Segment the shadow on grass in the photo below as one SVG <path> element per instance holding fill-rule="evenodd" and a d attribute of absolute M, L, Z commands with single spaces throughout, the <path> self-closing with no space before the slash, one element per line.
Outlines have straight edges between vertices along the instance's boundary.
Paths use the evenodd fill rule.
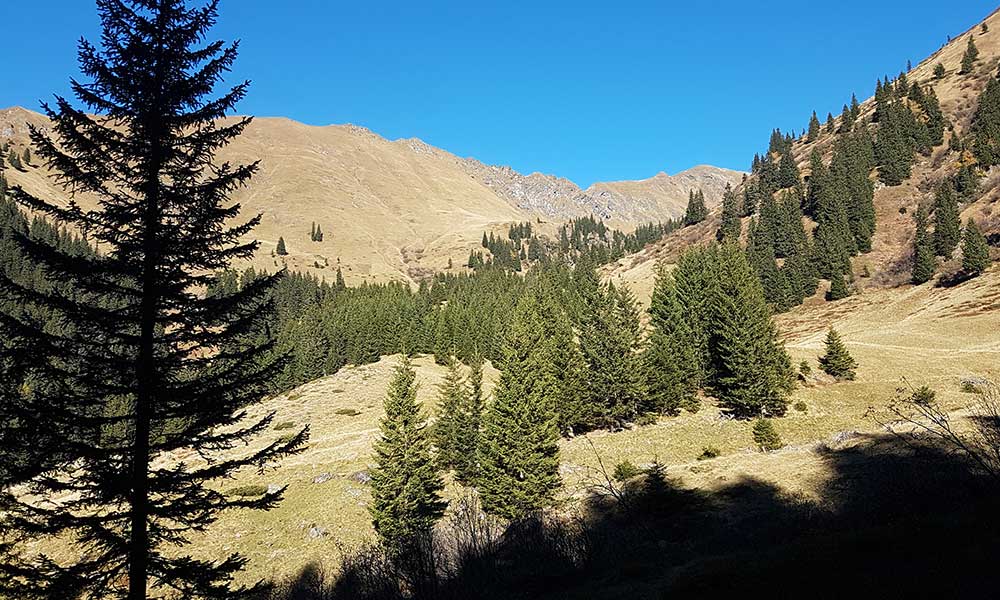
<path fill-rule="evenodd" d="M 990 596 L 997 593 L 1000 575 L 995 565 L 1000 539 L 997 511 L 997 489 L 971 473 L 963 458 L 934 447 L 902 448 L 893 441 L 870 435 L 847 449 L 818 451 L 830 474 L 816 501 L 795 497 L 752 476 L 722 485 L 711 492 L 685 490 L 664 479 L 640 482 L 628 509 L 607 499 L 592 499 L 586 517 L 576 520 L 545 518 L 519 524 L 493 536 L 467 529 L 486 528 L 474 518 L 449 530 L 448 539 L 435 541 L 434 565 L 402 570 L 389 564 L 375 548 L 350 556 L 336 577 L 309 566 L 293 580 L 276 586 L 268 600 L 312 600 L 426 598 L 457 599 L 622 599 L 729 596 L 791 598 Z M 414 577 L 414 572 L 435 574 Z"/>

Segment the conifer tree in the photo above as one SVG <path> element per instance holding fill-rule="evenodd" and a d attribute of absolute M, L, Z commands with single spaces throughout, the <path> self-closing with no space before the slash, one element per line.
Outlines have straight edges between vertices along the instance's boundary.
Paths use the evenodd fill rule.
<path fill-rule="evenodd" d="M 914 243 L 914 263 L 911 275 L 911 282 L 917 285 L 927 282 L 932 278 L 935 268 L 935 258 L 934 247 L 931 236 L 927 232 L 927 211 L 925 206 L 920 205 L 915 216 L 916 229 Z"/>
<path fill-rule="evenodd" d="M 717 252 L 718 270 L 718 291 L 714 296 L 712 311 L 712 389 L 726 411 L 740 418 L 746 418 L 764 415 L 783 415 L 787 408 L 788 394 L 794 382 L 794 375 L 790 359 L 779 339 L 759 281 L 752 271 L 745 254 L 737 245 L 729 243 L 721 246 Z"/>
<path fill-rule="evenodd" d="M 979 55 L 979 52 L 974 41 L 974 36 L 970 35 L 965 53 L 963 55 L 961 66 L 960 74 L 968 74 L 972 72 L 976 61 Z"/>
<path fill-rule="evenodd" d="M 673 276 L 661 266 L 658 270 L 649 310 L 652 332 L 645 354 L 646 383 L 648 402 L 647 409 L 664 414 L 675 415 L 682 409 L 697 410 L 698 404 L 695 393 L 701 382 L 701 376 L 698 359 L 694 346 L 693 332 L 678 296 Z"/>
<path fill-rule="evenodd" d="M 84 232 L 101 246 L 101 254 L 73 251 L 16 233 L 17 243 L 55 277 L 81 292 L 77 295 L 27 288 L 2 275 L 0 296 L 57 316 L 63 327 L 47 329 L 17 313 L 0 314 L 4 380 L 45 382 L 26 395 L 5 396 L 0 403 L 19 417 L 0 444 L 17 452 L 28 444 L 47 461 L 15 475 L 33 494 L 20 496 L 4 483 L 0 527 L 15 545 L 0 548 L 0 595 L 19 598 L 125 598 L 135 600 L 168 594 L 186 598 L 234 598 L 254 592 L 233 584 L 233 576 L 246 562 L 237 554 L 217 560 L 197 559 L 182 552 L 190 532 L 207 529 L 224 509 L 273 507 L 283 491 L 252 498 L 233 498 L 213 484 L 245 467 L 261 467 L 302 448 L 307 431 L 242 452 L 247 441 L 268 429 L 273 415 L 250 419 L 244 410 L 264 396 L 282 365 L 258 316 L 271 312 L 266 295 L 279 278 L 262 276 L 231 293 L 203 295 L 231 261 L 251 258 L 258 244 L 242 241 L 260 219 L 234 224 L 240 210 L 227 196 L 248 182 L 258 166 L 217 163 L 215 153 L 246 129 L 251 119 L 222 120 L 248 91 L 242 82 L 216 99 L 209 95 L 237 57 L 237 45 L 201 44 L 217 17 L 216 3 L 191 8 L 182 0 L 99 0 L 103 49 L 81 40 L 78 59 L 87 82 L 71 84 L 81 107 L 57 95 L 54 106 L 42 105 L 53 127 L 29 130 L 36 155 L 70 190 L 94 193 L 101 201 L 94 209 L 56 206 L 15 187 L 11 192 L 17 203 Z M 54 544 L 79 543 L 84 552 L 61 557 L 17 554 L 23 539 Z M 166 456 L 201 456 L 205 462 L 181 466 Z M 49 498 L 44 508 L 32 499 Z"/>
<path fill-rule="evenodd" d="M 979 229 L 974 220 L 970 218 L 967 223 L 964 233 L 962 243 L 962 251 L 963 255 L 962 268 L 965 273 L 974 276 L 978 276 L 989 267 L 990 261 L 989 247 L 985 238 Z"/>
<path fill-rule="evenodd" d="M 937 187 L 934 205 L 934 250 L 937 255 L 946 258 L 950 257 L 959 243 L 961 236 L 961 227 L 957 199 L 950 183 L 945 182 Z"/>
<path fill-rule="evenodd" d="M 800 174 L 796 162 L 790 150 L 781 155 L 778 171 L 778 184 L 780 188 L 790 188 L 800 183 Z"/>
<path fill-rule="evenodd" d="M 834 133 L 835 129 L 835 122 L 834 117 L 831 112 L 828 112 L 826 123 L 826 133 L 830 134 Z"/>
<path fill-rule="evenodd" d="M 825 354 L 818 359 L 822 370 L 828 374 L 838 379 L 854 380 L 857 364 L 846 348 L 838 333 L 831 326 L 825 340 Z"/>
<path fill-rule="evenodd" d="M 845 281 L 844 274 L 838 271 L 831 276 L 831 286 L 826 299 L 830 301 L 835 301 L 843 299 L 849 296 L 850 292 Z"/>
<path fill-rule="evenodd" d="M 808 142 L 814 142 L 818 138 L 820 131 L 821 126 L 819 120 L 815 111 L 813 111 L 812 115 L 809 122 L 808 133 L 806 138 Z"/>
<path fill-rule="evenodd" d="M 945 77 L 946 73 L 945 67 L 941 63 L 937 63 L 934 68 L 934 75 L 936 79 L 942 79 Z"/>
<path fill-rule="evenodd" d="M 276 247 L 276 253 L 280 256 L 284 256 L 288 255 L 288 253 L 283 237 L 279 237 Z"/>
<path fill-rule="evenodd" d="M 467 403 L 466 396 L 468 392 L 461 371 L 461 363 L 452 355 L 447 358 L 447 372 L 444 380 L 439 386 L 438 417 L 434 425 L 434 439 L 438 452 L 439 463 L 443 468 L 452 469 L 457 467 L 461 459 L 458 445 L 459 433 L 462 419 L 461 412 Z"/>
<path fill-rule="evenodd" d="M 851 119 L 852 123 L 856 122 L 860 115 L 860 106 L 856 96 L 856 94 L 852 93 L 850 109 Z"/>
<path fill-rule="evenodd" d="M 336 274 L 335 290 L 342 291 L 346 289 L 346 286 L 342 271 L 340 267 L 338 267 Z"/>
<path fill-rule="evenodd" d="M 684 219 L 685 226 L 694 225 L 703 221 L 708 216 L 708 211 L 705 204 L 704 195 L 701 190 L 691 190 L 689 193 L 689 199 Z"/>
<path fill-rule="evenodd" d="M 32 157 L 30 148 L 26 147 L 23 153 L 22 157 L 22 161 L 25 166 L 31 166 Z"/>
<path fill-rule="evenodd" d="M 988 81 L 986 87 L 980 96 L 978 105 L 971 122 L 972 146 L 976 159 L 985 170 L 994 165 L 1000 164 L 1000 81 L 992 77 Z M 957 134 L 953 132 L 952 139 L 957 139 Z M 953 149 L 961 150 L 960 146 Z"/>
<path fill-rule="evenodd" d="M 372 498 L 369 508 L 374 528 L 381 541 L 394 556 L 401 556 L 431 530 L 434 524 L 443 514 L 446 504 L 439 496 L 444 486 L 432 453 L 431 441 L 426 422 L 416 398 L 417 391 L 416 376 L 408 358 L 404 357 L 389 385 L 384 403 L 385 415 L 380 423 L 380 436 L 373 446 L 375 465 L 370 471 Z"/>
<path fill-rule="evenodd" d="M 732 189 L 731 185 L 727 184 L 723 195 L 721 221 L 719 230 L 717 232 L 717 239 L 721 241 L 726 240 L 738 240 L 740 236 L 741 226 L 740 213 L 741 215 L 741 209 L 737 195 Z"/>
<path fill-rule="evenodd" d="M 457 480 L 464 484 L 471 485 L 476 481 L 478 474 L 479 441 L 481 428 L 483 405 L 483 359 L 477 352 L 471 360 L 470 371 L 467 381 L 467 389 L 461 396 L 463 402 L 459 408 L 456 423 L 454 449 L 456 453 L 456 462 L 454 466 Z"/>
<path fill-rule="evenodd" d="M 493 401 L 484 413 L 479 448 L 480 471 L 477 486 L 485 512 L 511 520 L 520 520 L 552 504 L 560 484 L 558 450 L 559 433 L 555 405 L 560 402 L 561 386 L 548 354 L 553 350 L 545 337 L 541 322 L 543 318 L 538 293 L 535 289 L 520 300 L 505 346 L 501 375 L 493 394 Z"/>
<path fill-rule="evenodd" d="M 882 182 L 889 186 L 899 185 L 910 176 L 913 159 L 913 147 L 908 136 L 907 118 L 913 118 L 907 107 L 895 101 L 880 113 L 879 127 L 875 142 L 875 150 L 879 168 L 879 177 Z"/>

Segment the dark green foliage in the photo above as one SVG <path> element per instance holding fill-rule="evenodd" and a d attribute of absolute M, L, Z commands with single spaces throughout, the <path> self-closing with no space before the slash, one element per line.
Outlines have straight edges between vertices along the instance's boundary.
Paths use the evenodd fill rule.
<path fill-rule="evenodd" d="M 828 113 L 825 128 L 826 133 L 831 134 L 835 132 L 835 121 L 832 113 Z"/>
<path fill-rule="evenodd" d="M 461 363 L 453 356 L 449 356 L 446 363 L 448 368 L 445 378 L 439 386 L 438 416 L 434 426 L 434 441 L 438 451 L 439 464 L 446 469 L 454 469 L 460 464 L 462 450 L 458 444 L 462 417 L 461 413 L 468 404 L 468 392 L 461 371 Z"/>
<path fill-rule="evenodd" d="M 946 73 L 945 67 L 941 63 L 937 63 L 934 68 L 933 74 L 936 79 L 942 79 L 945 77 Z"/>
<path fill-rule="evenodd" d="M 808 129 L 808 133 L 806 138 L 807 142 L 814 142 L 818 138 L 820 131 L 821 126 L 819 120 L 815 111 L 814 110 L 810 119 Z"/>
<path fill-rule="evenodd" d="M 705 460 L 709 460 L 717 457 L 721 455 L 721 450 L 714 446 L 704 446 L 701 453 L 697 458 L 698 461 Z"/>
<path fill-rule="evenodd" d="M 794 158 L 790 150 L 781 155 L 778 170 L 777 179 L 778 187 L 782 189 L 786 188 L 790 188 L 800 183 L 800 173 Z"/>
<path fill-rule="evenodd" d="M 479 443 L 482 421 L 483 401 L 483 362 L 481 357 L 477 355 L 472 358 L 469 375 L 467 379 L 467 391 L 460 397 L 463 401 L 458 408 L 455 424 L 453 448 L 456 456 L 454 467 L 457 480 L 467 485 L 473 485 L 479 475 Z"/>
<path fill-rule="evenodd" d="M 635 300 L 627 288 L 615 288 L 611 283 L 592 290 L 584 296 L 584 309 L 580 322 L 579 343 L 586 365 L 586 382 L 584 386 L 592 422 L 601 427 L 618 428 L 635 421 L 640 414 L 646 393 L 642 366 L 642 329 Z"/>
<path fill-rule="evenodd" d="M 932 238 L 927 231 L 927 211 L 925 206 L 920 205 L 915 216 L 914 261 L 911 276 L 911 282 L 917 285 L 930 281 L 935 270 L 935 256 Z"/>
<path fill-rule="evenodd" d="M 754 422 L 752 430 L 752 434 L 754 442 L 761 450 L 765 452 L 778 450 L 784 445 L 771 420 L 764 418 L 757 418 Z"/>
<path fill-rule="evenodd" d="M 972 149 L 976 159 L 982 168 L 987 169 L 992 166 L 1000 164 L 1000 81 L 991 77 L 979 98 L 979 102 L 971 123 Z"/>
<path fill-rule="evenodd" d="M 717 238 L 720 241 L 733 240 L 738 240 L 740 236 L 741 224 L 741 209 L 738 197 L 728 183 L 723 194 L 721 220 L 720 227 L 717 233 Z"/>
<path fill-rule="evenodd" d="M 254 497 L 228 497 L 215 483 L 246 467 L 260 467 L 300 450 L 307 436 L 306 429 L 264 445 L 250 441 L 271 428 L 272 414 L 249 418 L 246 411 L 263 397 L 281 362 L 260 318 L 272 309 L 265 296 L 276 278 L 266 276 L 239 290 L 223 284 L 213 273 L 253 255 L 258 244 L 246 241 L 260 217 L 239 223 L 239 208 L 227 196 L 250 181 L 257 165 L 220 164 L 215 153 L 245 130 L 251 119 L 223 119 L 246 94 L 246 82 L 213 99 L 212 89 L 232 67 L 238 50 L 222 42 L 201 46 L 216 18 L 216 4 L 190 8 L 181 1 L 99 1 L 103 50 L 81 41 L 78 56 L 85 80 L 73 85 L 78 104 L 57 96 L 53 107 L 42 105 L 53 127 L 29 130 L 35 153 L 70 190 L 91 192 L 101 201 L 92 209 L 51 204 L 17 188 L 9 190 L 15 202 L 100 242 L 101 254 L 26 234 L 18 225 L 2 235 L 45 276 L 31 283 L 6 270 L 0 278 L 4 310 L 0 316 L 0 423 L 0 448 L 31 459 L 33 463 L 2 467 L 0 595 L 12 598 L 144 598 L 169 594 L 186 598 L 242 598 L 256 591 L 232 584 L 246 560 L 236 554 L 199 560 L 184 553 L 190 533 L 210 527 L 221 511 L 240 508 L 268 509 L 280 500 L 283 490 Z M 53 548 L 71 545 L 83 551 L 49 558 L 20 553 L 22 540 Z M 187 466 L 157 459 L 169 454 L 201 457 Z M 219 293 L 205 296 L 201 290 L 218 285 Z M 41 507 L 37 498 L 63 499 Z M 10 487 L 24 483 L 27 496 Z M 20 307 L 6 311 L 15 298 Z"/>
<path fill-rule="evenodd" d="M 891 186 L 899 185 L 910 176 L 914 155 L 914 148 L 910 135 L 912 130 L 911 123 L 913 115 L 905 105 L 900 102 L 896 101 L 883 106 L 879 110 L 879 126 L 875 141 L 875 152 L 879 168 L 879 178 L 885 184 Z"/>
<path fill-rule="evenodd" d="M 970 275 L 977 276 L 988 268 L 990 261 L 989 247 L 985 238 L 974 221 L 970 218 L 967 223 L 964 233 L 962 243 L 962 251 L 963 255 L 962 266 L 964 272 Z"/>
<path fill-rule="evenodd" d="M 850 292 L 843 274 L 838 272 L 831 277 L 831 286 L 826 296 L 827 301 L 837 301 L 845 298 L 849 296 Z"/>
<path fill-rule="evenodd" d="M 320 225 L 313 222 L 311 226 L 310 239 L 314 242 L 320 242 L 324 241 L 324 234 Z"/>
<path fill-rule="evenodd" d="M 24 166 L 31 166 L 32 157 L 30 148 L 26 147 L 23 152 L 22 159 Z"/>
<path fill-rule="evenodd" d="M 694 344 L 694 337 L 687 315 L 678 295 L 673 276 L 662 269 L 657 276 L 649 310 L 652 330 L 644 357 L 646 377 L 647 403 L 646 409 L 664 414 L 674 415 L 679 413 L 681 409 L 696 410 L 698 406 L 695 394 L 702 377 L 699 360 Z"/>
<path fill-rule="evenodd" d="M 933 215 L 934 221 L 934 229 L 933 242 L 936 255 L 946 258 L 950 257 L 959 243 L 961 236 L 961 226 L 957 198 L 949 182 L 943 182 L 936 190 Z"/>
<path fill-rule="evenodd" d="M 558 469 L 558 443 L 557 408 L 564 402 L 565 386 L 552 355 L 566 350 L 545 335 L 544 291 L 536 289 L 521 299 L 516 310 L 501 365 L 501 376 L 494 391 L 494 400 L 485 411 L 480 442 L 480 474 L 477 483 L 484 512 L 512 520 L 522 519 L 552 504 L 561 484 Z"/>
<path fill-rule="evenodd" d="M 279 237 L 276 247 L 276 254 L 280 256 L 287 256 L 288 252 L 283 237 Z"/>
<path fill-rule="evenodd" d="M 625 460 L 616 464 L 612 474 L 614 480 L 620 483 L 624 483 L 642 474 L 642 470 L 629 460 Z"/>
<path fill-rule="evenodd" d="M 444 486 L 431 452 L 431 439 L 420 407 L 416 400 L 417 387 L 415 374 L 408 359 L 404 357 L 389 385 L 384 403 L 385 415 L 380 423 L 380 436 L 373 446 L 375 465 L 370 471 L 372 499 L 368 506 L 374 528 L 381 541 L 393 555 L 401 556 L 413 548 L 443 514 L 446 504 L 439 496 Z"/>
<path fill-rule="evenodd" d="M 705 204 L 704 193 L 700 190 L 693 190 L 689 192 L 689 198 L 683 222 L 685 226 L 690 226 L 701 222 L 708 216 L 708 210 Z"/>
<path fill-rule="evenodd" d="M 811 366 L 807 360 L 801 360 L 799 367 L 799 372 L 802 377 L 808 377 L 812 372 Z"/>
<path fill-rule="evenodd" d="M 846 348 L 838 333 L 831 326 L 825 340 L 825 354 L 818 359 L 822 370 L 828 374 L 838 379 L 854 380 L 857 364 Z"/>
<path fill-rule="evenodd" d="M 978 59 L 979 53 L 974 41 L 974 36 L 970 35 L 968 41 L 967 47 L 962 59 L 960 74 L 968 74 L 972 72 L 976 61 Z"/>
<path fill-rule="evenodd" d="M 783 415 L 787 407 L 787 395 L 793 384 L 793 375 L 790 360 L 779 339 L 758 278 L 752 270 L 744 252 L 736 244 L 725 244 L 714 252 L 718 275 L 718 287 L 712 303 L 711 356 L 712 364 L 710 386 L 726 412 L 742 418 L 762 415 Z"/>
<path fill-rule="evenodd" d="M 12 147 L 9 151 L 7 158 L 7 164 L 12 168 L 19 171 L 25 171 L 24 166 L 22 163 L 21 159 Z"/>

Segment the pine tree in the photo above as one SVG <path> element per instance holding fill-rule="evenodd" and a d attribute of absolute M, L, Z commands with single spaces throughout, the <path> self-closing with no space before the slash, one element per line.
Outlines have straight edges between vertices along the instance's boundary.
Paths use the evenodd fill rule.
<path fill-rule="evenodd" d="M 831 286 L 826 298 L 829 301 L 835 301 L 843 299 L 849 296 L 850 292 L 845 281 L 844 274 L 838 271 L 831 276 Z"/>
<path fill-rule="evenodd" d="M 580 347 L 587 365 L 587 382 L 588 400 L 596 415 L 600 426 L 618 428 L 635 421 L 639 414 L 645 393 L 641 361 L 642 331 L 636 304 L 627 288 L 618 289 L 610 284 L 599 287 L 587 303 L 580 329 Z"/>
<path fill-rule="evenodd" d="M 483 359 L 476 353 L 471 360 L 470 373 L 467 380 L 467 389 L 461 396 L 463 402 L 459 408 L 456 423 L 454 448 L 457 460 L 454 466 L 457 480 L 464 484 L 471 485 L 476 481 L 479 471 L 478 467 L 479 443 L 482 422 L 483 400 Z"/>
<path fill-rule="evenodd" d="M 989 247 L 985 238 L 974 221 L 970 218 L 967 223 L 963 236 L 962 247 L 963 258 L 962 265 L 963 271 L 967 274 L 974 276 L 980 275 L 990 265 L 990 258 Z"/>
<path fill-rule="evenodd" d="M 548 355 L 551 351 L 542 326 L 542 311 L 537 291 L 531 291 L 519 302 L 505 347 L 501 375 L 493 394 L 494 400 L 484 413 L 479 448 L 480 472 L 477 484 L 484 512 L 512 520 L 522 519 L 552 504 L 560 484 L 558 450 L 559 433 L 554 405 L 560 402 L 559 374 L 555 372 Z"/>
<path fill-rule="evenodd" d="M 848 351 L 837 332 L 831 326 L 825 340 L 825 354 L 818 359 L 822 370 L 828 374 L 838 379 L 854 380 L 857 364 Z"/>
<path fill-rule="evenodd" d="M 979 55 L 979 51 L 974 42 L 974 36 L 970 35 L 965 53 L 963 55 L 961 66 L 960 74 L 968 74 L 972 72 L 976 61 Z"/>
<path fill-rule="evenodd" d="M 84 232 L 101 246 L 101 254 L 74 251 L 19 233 L 14 237 L 50 275 L 81 292 L 77 295 L 31 289 L 0 275 L 1 298 L 19 298 L 27 308 L 56 315 L 63 327 L 45 328 L 22 313 L 0 314 L 4 381 L 43 382 L 28 394 L 4 398 L 4 410 L 16 410 L 19 420 L 0 445 L 26 456 L 45 455 L 45 461 L 14 475 L 32 495 L 20 496 L 5 481 L 0 530 L 16 533 L 0 566 L 0 595 L 19 598 L 115 597 L 136 600 L 169 594 L 187 598 L 234 598 L 254 592 L 232 584 L 246 560 L 235 554 L 220 560 L 195 559 L 182 552 L 191 532 L 207 529 L 224 509 L 273 507 L 283 491 L 238 499 L 219 492 L 215 483 L 246 467 L 261 467 L 302 448 L 308 431 L 240 452 L 254 436 L 268 430 L 273 414 L 244 422 L 246 410 L 265 396 L 282 364 L 260 316 L 271 312 L 267 295 L 279 278 L 261 276 L 231 294 L 203 295 L 230 262 L 252 258 L 258 244 L 243 241 L 260 219 L 233 225 L 240 212 L 227 195 L 249 182 L 257 166 L 217 163 L 215 153 L 246 129 L 251 119 L 222 120 L 246 94 L 247 83 L 240 83 L 217 99 L 208 96 L 236 59 L 237 47 L 219 42 L 199 47 L 217 18 L 216 3 L 189 9 L 182 0 L 100 2 L 103 50 L 81 40 L 78 54 L 82 71 L 91 81 L 72 85 L 81 107 L 57 95 L 54 107 L 42 105 L 53 127 L 29 129 L 36 156 L 55 170 L 68 188 L 97 195 L 101 201 L 94 209 L 56 206 L 15 187 L 10 194 L 20 204 Z M 52 547 L 71 543 L 86 551 L 60 557 L 18 556 L 17 545 L 24 538 Z M 167 456 L 199 456 L 205 461 L 181 466 Z M 51 498 L 42 510 L 36 499 Z"/>
<path fill-rule="evenodd" d="M 981 167 L 987 169 L 991 166 L 1000 164 L 1000 81 L 991 77 L 988 81 L 986 87 L 980 96 L 978 105 L 971 122 L 972 149 Z M 956 139 L 956 135 L 953 131 L 953 139 Z"/>
<path fill-rule="evenodd" d="M 732 189 L 731 185 L 727 184 L 723 195 L 721 220 L 720 227 L 717 233 L 717 240 L 738 240 L 740 236 L 741 226 L 741 218 L 740 220 L 741 209 L 737 195 Z"/>
<path fill-rule="evenodd" d="M 818 138 L 820 131 L 821 126 L 819 120 L 815 111 L 813 111 L 812 115 L 809 122 L 807 138 L 806 138 L 808 142 L 814 142 Z"/>
<path fill-rule="evenodd" d="M 283 237 L 279 237 L 276 248 L 276 253 L 280 256 L 284 256 L 288 255 L 288 252 Z"/>
<path fill-rule="evenodd" d="M 439 386 L 438 417 L 434 425 L 434 440 L 437 448 L 440 465 L 447 469 L 455 469 L 461 463 L 460 450 L 458 446 L 459 432 L 461 425 L 461 412 L 467 403 L 466 396 L 468 392 L 461 371 L 461 364 L 453 355 L 448 357 L 447 364 L 447 373 L 444 380 Z"/>
<path fill-rule="evenodd" d="M 911 282 L 917 285 L 930 281 L 935 270 L 935 258 L 934 248 L 931 236 L 927 232 L 927 211 L 925 206 L 920 205 L 915 216 L 916 229 L 914 243 L 914 263 L 911 276 Z"/>
<path fill-rule="evenodd" d="M 957 199 L 950 183 L 945 182 L 938 186 L 935 197 L 934 208 L 934 234 L 933 239 L 935 253 L 939 256 L 946 258 L 950 257 L 959 243 L 961 236 L 961 226 Z"/>
<path fill-rule="evenodd" d="M 673 276 L 661 267 L 658 272 L 649 309 L 652 331 L 644 357 L 648 405 L 646 409 L 664 414 L 675 415 L 682 409 L 697 410 L 698 404 L 695 394 L 701 380 L 692 332 L 682 305 L 678 297 Z"/>
<path fill-rule="evenodd" d="M 829 111 L 826 122 L 826 133 L 831 134 L 835 132 L 835 123 L 834 116 Z"/>
<path fill-rule="evenodd" d="M 779 339 L 759 281 L 752 271 L 744 252 L 736 244 L 724 244 L 718 251 L 719 287 L 712 306 L 712 350 L 713 372 L 711 386 L 720 403 L 726 411 L 742 419 L 764 415 L 783 415 L 787 408 L 788 394 L 794 382 L 794 375 L 790 359 Z"/>
<path fill-rule="evenodd" d="M 790 188 L 800 183 L 800 173 L 791 151 L 784 153 L 781 157 L 778 170 L 778 182 L 779 188 Z"/>
<path fill-rule="evenodd" d="M 856 96 L 856 94 L 852 93 L 850 109 L 850 112 L 852 124 L 857 121 L 860 116 L 860 106 Z"/>
<path fill-rule="evenodd" d="M 933 72 L 936 79 L 942 79 L 945 77 L 946 73 L 945 67 L 941 63 L 937 63 L 934 68 Z"/>
<path fill-rule="evenodd" d="M 381 541 L 393 555 L 401 556 L 431 530 L 434 524 L 443 514 L 446 504 L 440 497 L 444 485 L 432 455 L 431 440 L 421 408 L 416 399 L 417 390 L 416 377 L 408 358 L 404 357 L 401 363 L 396 369 L 385 399 L 385 415 L 380 423 L 380 436 L 373 446 L 375 465 L 370 471 L 372 498 L 369 508 L 374 528 Z"/>
<path fill-rule="evenodd" d="M 689 199 L 684 219 L 685 226 L 694 225 L 703 221 L 708 216 L 708 211 L 704 199 L 704 193 L 700 190 L 691 190 L 689 193 Z"/>

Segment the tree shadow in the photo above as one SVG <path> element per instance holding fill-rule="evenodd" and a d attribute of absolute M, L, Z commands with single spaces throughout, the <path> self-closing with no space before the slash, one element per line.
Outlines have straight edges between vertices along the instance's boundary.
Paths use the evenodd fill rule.
<path fill-rule="evenodd" d="M 490 543 L 449 546 L 453 558 L 437 564 L 433 585 L 416 586 L 369 548 L 366 556 L 350 558 L 334 578 L 313 566 L 273 590 L 268 600 L 394 599 L 398 598 L 493 599 L 718 597 L 740 594 L 812 598 L 930 596 L 958 596 L 997 592 L 1000 577 L 994 565 L 1000 545 L 1000 528 L 996 514 L 996 486 L 973 474 L 965 458 L 934 445 L 903 445 L 891 437 L 872 435 L 855 437 L 846 448 L 819 448 L 814 452 L 830 474 L 814 498 L 794 495 L 751 475 L 704 490 L 685 489 L 668 480 L 638 481 L 629 505 L 602 496 L 589 498 L 585 515 L 577 519 L 538 518 L 509 528 Z"/>

